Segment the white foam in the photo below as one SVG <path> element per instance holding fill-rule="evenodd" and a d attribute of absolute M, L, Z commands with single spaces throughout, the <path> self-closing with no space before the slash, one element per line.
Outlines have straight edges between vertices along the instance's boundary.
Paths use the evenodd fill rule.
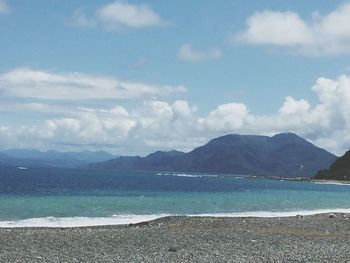
<path fill-rule="evenodd" d="M 344 183 L 336 181 L 317 181 L 313 182 L 316 184 L 320 184 L 333 185 L 339 185 L 346 186 L 350 186 L 350 183 Z"/>
<path fill-rule="evenodd" d="M 172 176 L 185 177 L 197 178 L 204 177 L 216 177 L 214 178 L 218 177 L 218 175 L 212 174 L 194 174 L 178 173 L 172 173 Z"/>
<path fill-rule="evenodd" d="M 57 227 L 80 227 L 95 226 L 118 225 L 122 225 L 134 223 L 139 223 L 148 221 L 167 216 L 166 214 L 155 214 L 153 215 L 117 215 L 109 217 L 70 217 L 58 218 L 54 217 L 34 218 L 20 220 L 8 221 L 0 221 L 0 228 L 5 228 L 28 227 L 50 227 L 48 228 Z"/>
<path fill-rule="evenodd" d="M 193 178 L 202 177 L 201 175 L 192 174 L 178 173 L 174 173 L 171 175 L 181 177 L 189 177 Z"/>
<path fill-rule="evenodd" d="M 346 208 L 342 209 L 329 209 L 307 210 L 294 211 L 282 212 L 262 211 L 246 212 L 224 213 L 205 213 L 196 215 L 194 214 L 189 216 L 211 217 L 259 217 L 264 218 L 285 217 L 291 217 L 299 215 L 303 215 L 304 216 L 320 214 L 329 213 L 350 213 L 350 208 Z"/>
<path fill-rule="evenodd" d="M 154 214 L 152 215 L 116 215 L 109 217 L 73 217 L 59 218 L 53 217 L 37 218 L 9 221 L 0 221 L 0 228 L 34 227 L 46 227 L 50 228 L 59 227 L 64 227 L 68 228 L 75 227 L 101 226 L 114 225 L 122 225 L 140 223 L 149 221 L 168 216 L 180 216 L 175 214 Z M 192 214 L 184 215 L 182 216 L 197 217 L 254 217 L 268 218 L 281 217 L 291 217 L 299 215 L 305 216 L 318 214 L 331 213 L 350 213 L 350 208 L 346 208 L 342 209 L 330 209 L 308 210 L 281 212 L 262 211 L 246 212 L 224 213 L 212 213 Z"/>

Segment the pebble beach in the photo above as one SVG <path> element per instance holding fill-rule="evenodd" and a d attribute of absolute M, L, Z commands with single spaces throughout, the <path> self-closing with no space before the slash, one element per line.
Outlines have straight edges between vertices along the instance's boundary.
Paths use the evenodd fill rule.
<path fill-rule="evenodd" d="M 350 262 L 350 214 L 319 214 L 321 215 L 274 218 L 224 218 L 202 217 L 167 217 L 144 223 L 115 226 L 84 227 L 78 228 L 0 228 L 0 262 L 169 262 Z"/>

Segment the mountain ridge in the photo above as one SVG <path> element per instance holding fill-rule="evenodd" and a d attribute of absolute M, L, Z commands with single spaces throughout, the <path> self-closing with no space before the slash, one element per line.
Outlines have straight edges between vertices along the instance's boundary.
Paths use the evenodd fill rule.
<path fill-rule="evenodd" d="M 312 178 L 314 179 L 329 180 L 350 181 L 350 150 L 340 157 L 327 169 L 318 171 L 316 175 Z"/>
<path fill-rule="evenodd" d="M 99 162 L 108 160 L 115 157 L 107 152 L 99 151 L 66 152 L 61 152 L 52 150 L 48 151 L 42 151 L 31 149 L 10 149 L 8 150 L 0 151 L 0 165 L 18 166 L 39 167 L 63 167 L 72 168 L 93 162 Z"/>
<path fill-rule="evenodd" d="M 259 135 L 247 135 L 231 134 L 212 139 L 204 145 L 198 147 L 187 153 L 179 153 L 169 157 L 169 152 L 158 152 L 158 158 L 157 162 L 150 160 L 149 155 L 145 157 L 134 156 L 132 157 L 122 157 L 104 162 L 91 164 L 87 167 L 95 169 L 128 170 L 163 171 L 212 173 L 231 174 L 254 175 L 279 176 L 306 176 L 311 177 L 319 170 L 325 168 L 333 162 L 337 157 L 323 149 L 315 146 L 311 143 L 293 133 L 282 133 L 271 137 Z"/>

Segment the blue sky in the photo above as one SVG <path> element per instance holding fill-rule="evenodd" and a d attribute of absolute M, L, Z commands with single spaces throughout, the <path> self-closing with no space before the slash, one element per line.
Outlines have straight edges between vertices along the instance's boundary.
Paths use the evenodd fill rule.
<path fill-rule="evenodd" d="M 347 79 L 350 69 L 349 57 L 350 53 L 350 14 L 350 1 L 268 1 L 226 0 L 218 1 L 95 1 L 63 1 L 41 0 L 32 1 L 0 0 L 0 148 L 31 148 L 69 150 L 100 149 L 123 154 L 146 153 L 159 148 L 189 150 L 212 137 L 228 133 L 242 133 L 269 134 L 288 131 L 296 132 L 322 147 L 339 154 L 350 147 L 348 108 L 339 106 L 348 93 Z M 86 85 L 91 84 L 91 90 L 87 92 Z M 139 147 L 129 146 L 136 141 Z M 114 91 L 114 85 L 122 88 Z M 334 83 L 336 90 L 330 88 Z"/>

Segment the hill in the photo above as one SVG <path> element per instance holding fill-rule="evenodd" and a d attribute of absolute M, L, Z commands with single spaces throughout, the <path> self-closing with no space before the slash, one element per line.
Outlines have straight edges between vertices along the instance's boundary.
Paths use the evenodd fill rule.
<path fill-rule="evenodd" d="M 100 169 L 136 171 L 162 171 L 185 172 L 212 173 L 254 175 L 279 176 L 297 177 L 298 176 L 311 176 L 321 169 L 327 168 L 330 164 L 336 160 L 336 156 L 322 149 L 315 146 L 297 135 L 290 133 L 284 133 L 270 137 L 266 136 L 244 135 L 240 135 L 232 134 L 213 139 L 203 146 L 199 147 L 188 153 L 174 152 L 157 152 L 142 158 L 137 156 L 131 157 L 122 157 L 104 162 L 97 163 L 88 165 L 91 168 Z"/>
<path fill-rule="evenodd" d="M 116 157 L 108 153 L 101 151 L 68 152 L 48 151 L 43 152 L 38 150 L 18 149 L 11 149 L 0 152 L 0 165 L 7 166 L 14 166 L 37 167 L 65 167 L 70 168 L 75 167 L 93 162 L 100 162 L 108 160 Z"/>
<path fill-rule="evenodd" d="M 331 165 L 329 169 L 319 171 L 314 177 L 314 179 L 331 180 L 341 180 L 350 181 L 350 150 L 343 155 L 343 156 L 338 159 Z"/>

